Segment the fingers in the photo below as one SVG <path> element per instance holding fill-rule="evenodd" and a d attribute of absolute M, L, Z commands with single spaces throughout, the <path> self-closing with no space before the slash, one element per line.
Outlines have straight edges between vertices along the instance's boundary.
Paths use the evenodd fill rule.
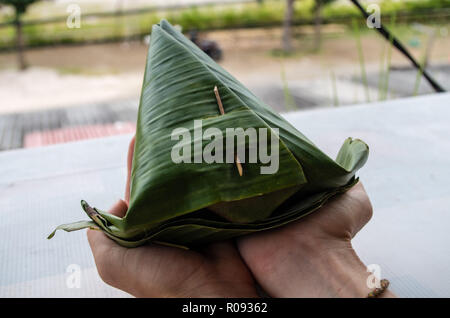
<path fill-rule="evenodd" d="M 104 234 L 100 231 L 92 230 L 88 230 L 87 234 L 89 243 L 93 254 L 98 273 L 104 282 L 114 287 L 122 289 L 120 276 L 121 270 L 120 265 L 126 252 L 126 249 L 118 245 Z"/>
<path fill-rule="evenodd" d="M 117 245 L 103 233 L 101 231 L 88 229 L 87 233 L 88 239 L 90 245 L 95 259 L 96 255 L 96 252 L 102 252 L 106 249 L 108 249 Z M 127 205 L 123 200 L 119 200 L 108 212 L 119 217 L 123 217 L 126 213 L 127 209 Z"/>
<path fill-rule="evenodd" d="M 355 225 L 355 230 L 353 236 L 357 233 L 368 223 L 371 218 L 373 214 L 373 208 L 369 198 L 362 183 L 358 182 L 351 190 L 350 194 L 353 201 L 353 206 L 355 207 L 352 211 L 354 215 Z"/>
<path fill-rule="evenodd" d="M 118 288 L 120 288 L 120 272 L 121 270 L 120 265 L 123 259 L 127 249 L 120 246 L 110 239 L 101 231 L 88 229 L 87 234 L 88 240 L 93 254 L 97 269 L 101 278 L 108 284 Z M 120 217 L 124 216 L 127 210 L 127 204 L 122 200 L 120 200 L 108 211 L 112 214 Z"/>
<path fill-rule="evenodd" d="M 125 194 L 125 201 L 128 205 L 129 204 L 130 190 L 130 183 L 132 164 L 134 152 L 135 141 L 135 137 L 134 135 L 130 142 L 128 150 L 127 163 L 127 178 Z"/>
<path fill-rule="evenodd" d="M 174 248 L 155 245 L 149 245 L 133 248 L 126 248 L 119 245 L 115 242 L 107 237 L 103 232 L 94 230 L 88 230 L 87 236 L 94 258 L 98 272 L 104 282 L 114 287 L 118 288 L 136 296 L 156 296 L 171 294 L 166 290 L 171 289 L 171 292 L 179 287 L 184 277 L 176 278 L 185 270 L 191 270 L 188 265 L 196 256 L 191 257 L 192 252 Z M 123 200 L 119 200 L 108 212 L 120 217 L 126 213 L 127 209 L 127 205 Z M 201 261 L 197 260 L 194 269 L 200 266 Z"/>
<path fill-rule="evenodd" d="M 87 233 L 88 239 L 95 261 L 99 274 L 105 282 L 113 286 L 120 288 L 120 282 L 117 278 L 121 276 L 120 273 L 121 268 L 116 267 L 123 261 L 127 249 L 124 248 L 118 245 L 100 231 L 92 230 L 88 230 Z M 125 217 L 128 208 L 130 189 L 130 181 L 133 153 L 134 155 L 135 136 L 133 136 L 128 147 L 127 164 L 127 177 L 125 195 L 125 200 L 120 200 L 107 212 L 119 217 Z"/>
<path fill-rule="evenodd" d="M 115 203 L 112 208 L 108 211 L 109 213 L 119 217 L 124 217 L 127 211 L 128 207 L 127 203 L 121 199 Z"/>
<path fill-rule="evenodd" d="M 235 245 L 233 241 L 222 241 L 220 242 L 215 242 L 208 245 L 204 247 L 201 251 L 203 254 L 208 256 L 211 260 L 218 261 L 226 261 L 240 256 Z"/>

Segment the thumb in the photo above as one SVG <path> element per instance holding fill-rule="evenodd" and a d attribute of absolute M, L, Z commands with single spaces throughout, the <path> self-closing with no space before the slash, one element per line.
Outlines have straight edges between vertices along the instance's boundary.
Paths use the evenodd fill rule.
<path fill-rule="evenodd" d="M 124 217 L 128 209 L 128 205 L 127 204 L 124 200 L 120 199 L 110 208 L 110 209 L 108 212 L 113 215 L 120 217 Z"/>
<path fill-rule="evenodd" d="M 101 231 L 88 229 L 87 232 L 88 241 L 91 248 L 99 275 L 106 283 L 116 287 L 119 283 L 118 278 L 122 269 L 120 260 L 122 260 L 125 254 L 127 249 L 120 246 L 110 239 L 103 233 Z M 127 204 L 122 200 L 120 200 L 108 211 L 112 214 L 120 217 L 124 216 L 127 210 Z"/>
<path fill-rule="evenodd" d="M 116 243 L 111 240 L 105 235 L 101 231 L 97 230 L 88 229 L 87 234 L 88 240 L 95 258 L 96 252 L 115 245 Z M 122 217 L 126 214 L 127 208 L 127 204 L 122 200 L 120 200 L 108 211 L 113 215 L 120 217 Z"/>

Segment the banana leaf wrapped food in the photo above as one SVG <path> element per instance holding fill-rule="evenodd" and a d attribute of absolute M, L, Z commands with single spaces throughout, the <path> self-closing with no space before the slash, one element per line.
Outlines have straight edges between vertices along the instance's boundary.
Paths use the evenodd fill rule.
<path fill-rule="evenodd" d="M 121 218 L 92 207 L 82 200 L 82 207 L 91 220 L 62 225 L 56 229 L 72 231 L 90 227 L 99 229 L 119 244 L 128 247 L 135 247 L 150 241 L 185 247 L 189 247 L 278 227 L 298 219 L 318 209 L 330 198 L 351 188 L 358 181 L 354 173 L 366 163 L 369 148 L 362 140 L 347 138 L 334 162 L 301 133 L 278 114 L 262 102 L 238 81 L 166 21 L 162 21 L 153 27 L 139 106 L 131 179 L 129 208 L 125 216 Z M 228 145 L 227 132 L 231 127 L 246 132 L 253 130 L 266 133 L 265 142 L 252 143 L 249 134 Z M 276 154 L 276 164 L 268 163 L 267 154 Z M 261 156 L 260 160 L 245 160 L 251 153 Z M 202 160 L 205 153 L 209 153 L 215 160 Z M 223 153 L 231 160 L 220 159 L 214 155 Z M 183 156 L 174 160 L 174 153 Z"/>

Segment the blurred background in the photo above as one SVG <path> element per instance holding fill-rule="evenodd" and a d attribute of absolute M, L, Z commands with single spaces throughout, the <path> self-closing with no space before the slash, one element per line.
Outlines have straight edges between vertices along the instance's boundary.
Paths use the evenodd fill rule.
<path fill-rule="evenodd" d="M 423 94 L 433 94 L 434 90 L 411 63 L 374 29 L 367 26 L 366 20 L 350 0 L 52 0 L 0 0 L 0 151 L 18 148 L 26 148 L 132 132 L 134 128 L 151 26 L 164 18 L 174 25 L 264 101 L 279 112 L 284 112 L 323 107 L 331 107 L 379 101 Z M 450 90 L 450 0 L 381 0 L 360 2 L 365 7 L 374 4 L 379 5 L 381 21 L 404 45 L 419 62 L 446 90 Z"/>

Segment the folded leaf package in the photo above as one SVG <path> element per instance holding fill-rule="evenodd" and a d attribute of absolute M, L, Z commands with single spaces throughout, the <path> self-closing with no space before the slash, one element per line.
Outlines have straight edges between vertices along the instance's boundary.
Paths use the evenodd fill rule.
<path fill-rule="evenodd" d="M 335 161 L 328 157 L 300 132 L 269 107 L 262 102 L 232 76 L 166 21 L 162 20 L 159 25 L 153 25 L 138 115 L 131 179 L 129 208 L 125 216 L 120 218 L 90 206 L 82 200 L 82 207 L 91 220 L 62 225 L 56 229 L 72 231 L 90 227 L 98 229 L 121 245 L 132 248 L 150 241 L 183 247 L 189 247 L 278 227 L 298 219 L 318 209 L 330 198 L 351 188 L 358 181 L 354 173 L 365 164 L 368 156 L 368 146 L 360 140 L 348 138 L 341 148 Z M 266 140 L 276 140 L 274 144 L 267 143 L 266 153 L 277 151 L 278 168 L 275 173 L 261 173 L 264 166 L 261 162 L 240 164 L 240 158 L 236 155 L 233 162 L 206 162 L 200 160 L 205 147 L 211 141 L 196 132 L 196 124 L 200 121 L 204 132 L 210 131 L 221 132 L 225 136 L 228 128 L 254 129 L 267 132 Z M 178 162 L 173 160 L 173 149 L 182 142 L 173 139 L 173 132 L 181 128 L 193 138 L 184 140 L 183 149 L 191 149 L 188 160 Z M 242 146 L 249 154 L 251 146 L 248 137 L 237 141 L 234 147 Z M 216 146 L 215 152 L 225 151 L 225 137 Z"/>

